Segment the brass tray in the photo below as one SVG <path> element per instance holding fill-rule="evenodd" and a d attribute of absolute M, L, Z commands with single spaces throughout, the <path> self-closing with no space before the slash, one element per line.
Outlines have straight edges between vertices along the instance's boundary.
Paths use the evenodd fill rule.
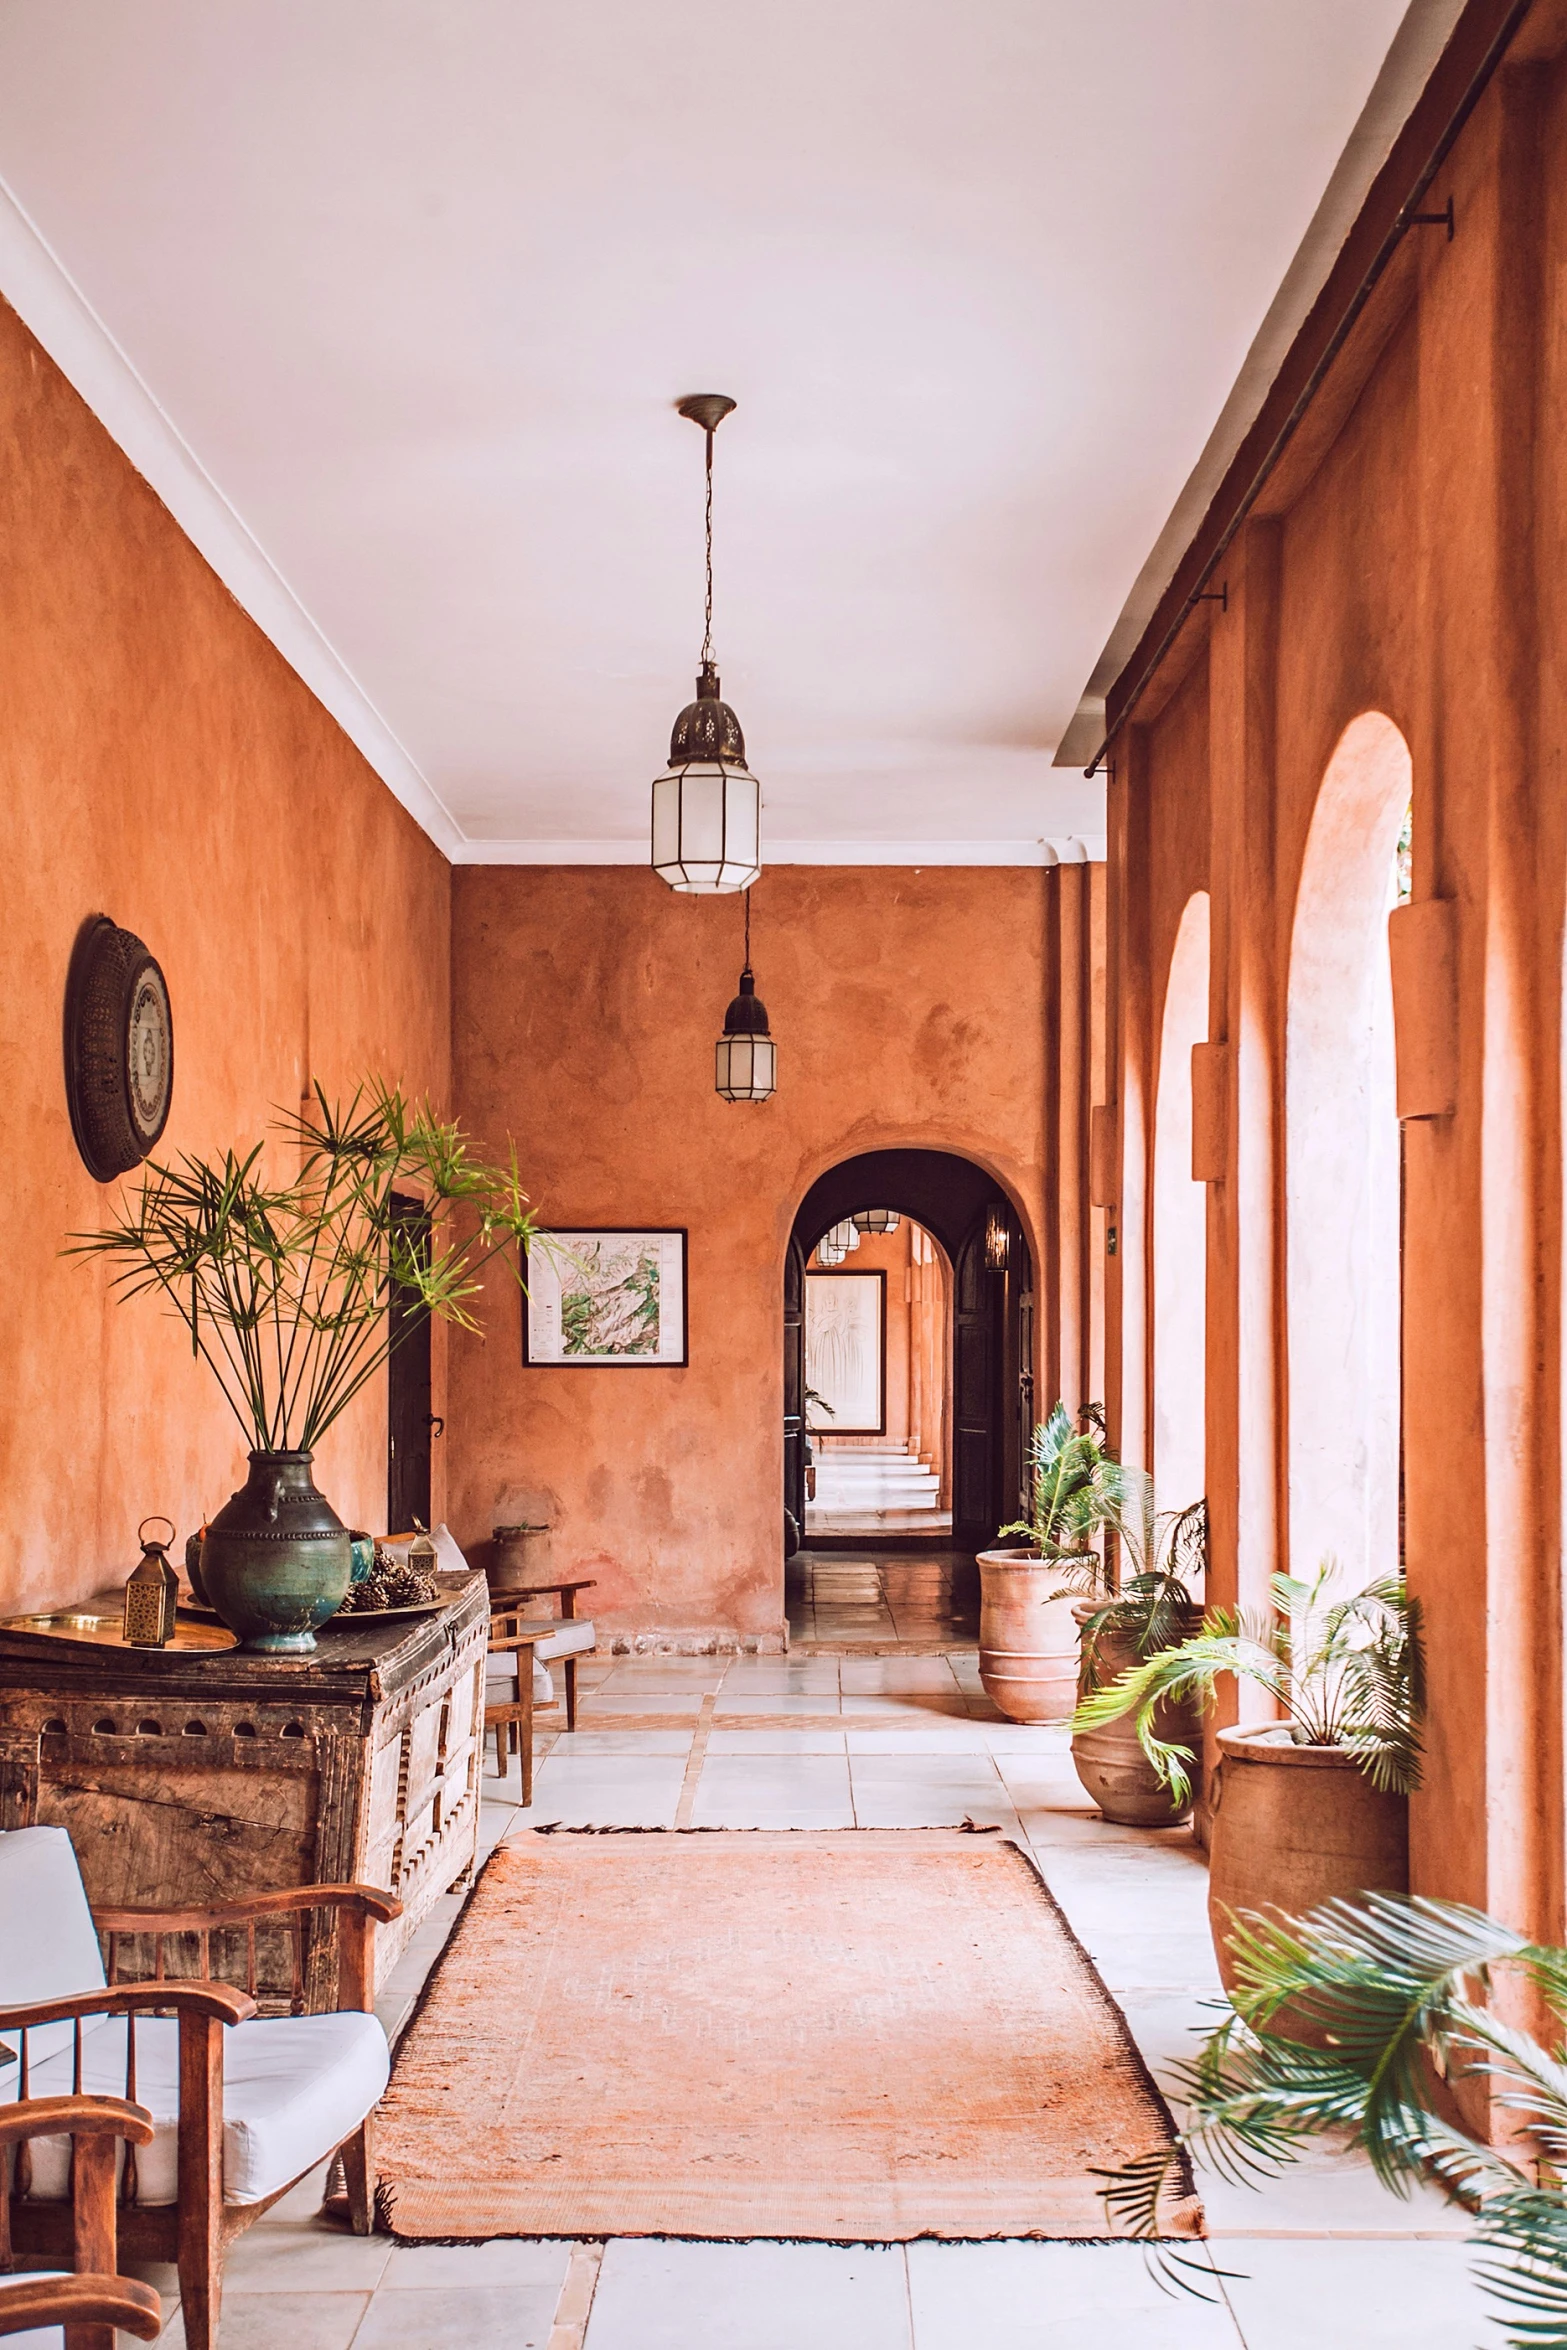
<path fill-rule="evenodd" d="M 138 1655 L 226 1651 L 239 1646 L 237 1635 L 217 1622 L 199 1623 L 180 1621 L 185 1609 L 178 1611 L 173 1637 L 160 1648 L 124 1640 L 122 1614 L 82 1607 L 0 1619 L 0 1631 L 24 1637 L 115 1649 Z"/>

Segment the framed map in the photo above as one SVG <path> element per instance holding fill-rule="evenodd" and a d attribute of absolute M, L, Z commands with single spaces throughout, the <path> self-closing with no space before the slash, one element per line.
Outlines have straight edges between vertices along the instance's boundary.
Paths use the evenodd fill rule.
<path fill-rule="evenodd" d="M 579 1228 L 535 1232 L 528 1243 L 522 1355 L 527 1364 L 569 1367 L 678 1367 L 687 1364 L 686 1233 L 684 1229 L 627 1230 Z"/>
<path fill-rule="evenodd" d="M 881 1434 L 885 1432 L 886 1273 L 879 1270 L 866 1272 L 808 1271 L 805 1281 L 805 1381 L 826 1411 L 811 1406 L 809 1424 L 813 1432 L 825 1434 Z"/>

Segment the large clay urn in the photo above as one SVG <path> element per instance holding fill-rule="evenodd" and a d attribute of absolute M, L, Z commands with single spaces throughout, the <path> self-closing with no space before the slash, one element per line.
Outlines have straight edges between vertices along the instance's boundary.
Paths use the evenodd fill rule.
<path fill-rule="evenodd" d="M 1227 1940 L 1231 1913 L 1271 1909 L 1294 1915 L 1332 1899 L 1370 1890 L 1404 1893 L 1408 1885 L 1408 1798 L 1377 1791 L 1346 1748 L 1297 1745 L 1283 1724 L 1219 1732 L 1221 1761 L 1211 1786 L 1209 1916 L 1222 1980 L 1231 1989 L 1234 1971 Z"/>
<path fill-rule="evenodd" d="M 1075 1710 L 1078 1674 L 1078 1637 L 1074 1610 L 1077 1594 L 1063 1587 L 1066 1570 L 1060 1564 L 1020 1550 L 993 1550 L 977 1554 L 982 1586 L 979 1659 L 981 1684 L 997 1708 L 1010 1720 L 1023 1723 L 1066 1721 Z"/>
<path fill-rule="evenodd" d="M 348 1591 L 353 1564 L 350 1535 L 312 1481 L 310 1452 L 251 1452 L 248 1481 L 210 1521 L 201 1553 L 201 1575 L 210 1602 L 223 1622 L 239 1634 L 242 1648 L 263 1653 L 300 1654 L 315 1650 L 315 1629 L 336 1612 Z"/>
<path fill-rule="evenodd" d="M 1136 1732 L 1134 1711 L 1096 1728 L 1074 1733 L 1071 1750 L 1078 1778 L 1105 1818 L 1115 1824 L 1142 1827 L 1173 1827 L 1191 1816 L 1192 1798 L 1178 1805 L 1145 1756 Z M 1079 1675 L 1079 1695 L 1110 1685 L 1126 1670 L 1141 1662 L 1134 1630 L 1101 1629 L 1093 1641 L 1094 1679 L 1090 1683 L 1088 1643 L 1083 1641 Z M 1183 1744 L 1200 1760 L 1192 1765 L 1194 1776 L 1200 1767 L 1201 1724 L 1196 1702 L 1163 1700 L 1154 1713 L 1155 1735 L 1163 1741 Z M 1186 1639 L 1196 1628 L 1198 1616 L 1195 1610 L 1173 1630 L 1172 1641 Z M 1078 1602 L 1073 1617 L 1079 1628 L 1096 1610 L 1096 1603 Z"/>

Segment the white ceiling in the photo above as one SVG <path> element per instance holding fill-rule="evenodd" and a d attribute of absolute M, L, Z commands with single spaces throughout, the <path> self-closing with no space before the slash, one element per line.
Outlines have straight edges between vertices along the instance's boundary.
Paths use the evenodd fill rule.
<path fill-rule="evenodd" d="M 717 441 L 718 657 L 763 787 L 772 855 L 1011 859 L 1046 839 L 1103 832 L 1101 787 L 1050 761 L 1149 551 L 1199 458 L 1383 65 L 1406 0 L 409 0 L 0 0 L 0 173 L 19 207 L 0 226 L 0 283 L 221 570 L 442 844 L 457 857 L 642 857 L 650 780 L 691 683 L 700 635 L 701 437 L 671 402 L 705 388 L 739 400 Z"/>

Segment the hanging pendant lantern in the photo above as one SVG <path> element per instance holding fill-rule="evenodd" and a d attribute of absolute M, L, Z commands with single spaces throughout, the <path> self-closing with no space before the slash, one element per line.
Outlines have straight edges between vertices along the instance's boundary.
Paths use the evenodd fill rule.
<path fill-rule="evenodd" d="M 899 1213 L 883 1208 L 855 1211 L 850 1221 L 861 1234 L 890 1234 L 898 1229 L 900 1221 Z"/>
<path fill-rule="evenodd" d="M 843 1254 L 857 1250 L 860 1245 L 860 1234 L 852 1219 L 845 1219 L 831 1228 L 827 1236 L 831 1244 Z"/>
<path fill-rule="evenodd" d="M 729 1101 L 763 1101 L 771 1096 L 776 1086 L 777 1048 L 768 1031 L 767 1008 L 756 995 L 750 963 L 750 898 L 747 890 L 745 905 L 745 960 L 739 983 L 739 993 L 730 1003 L 725 1017 L 724 1032 L 715 1046 L 715 1091 Z"/>
<path fill-rule="evenodd" d="M 714 432 L 736 403 L 723 394 L 694 395 L 678 403 L 678 412 L 703 427 L 706 445 L 706 579 L 705 626 L 695 700 L 679 713 L 671 737 L 668 768 L 652 785 L 652 867 L 673 889 L 690 894 L 722 894 L 748 888 L 760 872 L 760 784 L 747 768 L 744 738 L 736 713 L 721 699 L 720 679 L 712 658 L 712 468 Z"/>
<path fill-rule="evenodd" d="M 832 1243 L 828 1238 L 824 1237 L 815 1251 L 819 1265 L 831 1269 L 842 1263 L 846 1252 Z"/>

